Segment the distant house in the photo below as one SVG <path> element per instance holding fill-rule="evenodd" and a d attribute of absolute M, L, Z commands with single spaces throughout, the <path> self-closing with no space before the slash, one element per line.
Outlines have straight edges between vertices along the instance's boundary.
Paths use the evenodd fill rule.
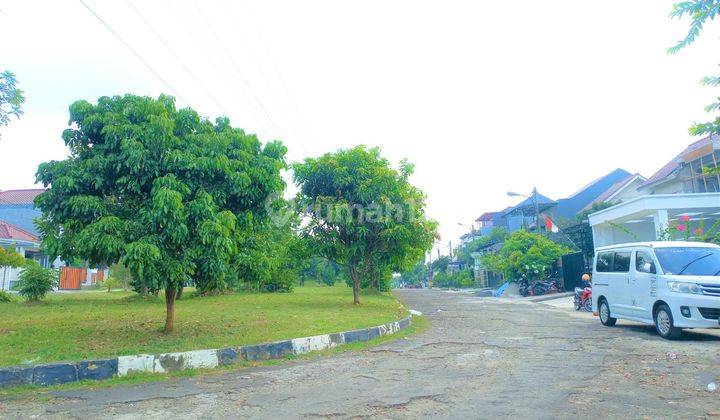
<path fill-rule="evenodd" d="M 22 189 L 20 190 L 12 190 L 0 191 L 0 219 L 20 228 L 37 236 L 38 234 L 34 221 L 34 219 L 41 216 L 41 211 L 34 206 L 34 199 L 45 190 L 43 189 Z"/>
<path fill-rule="evenodd" d="M 620 243 L 660 239 L 670 224 L 678 222 L 680 218 L 690 218 L 688 233 L 708 228 L 720 222 L 720 173 L 706 170 L 720 167 L 720 136 L 712 135 L 691 144 L 646 180 L 640 182 L 633 192 L 629 186 L 624 193 L 627 198 L 613 206 L 590 215 L 589 220 L 593 233 L 594 247 Z"/>
<path fill-rule="evenodd" d="M 22 255 L 26 258 L 32 258 L 37 260 L 42 264 L 47 265 L 47 258 L 39 251 L 39 238 L 32 233 L 17 226 L 11 224 L 3 220 L 0 220 L 0 247 L 8 249 L 13 249 Z M 0 290 L 10 290 L 17 279 L 20 268 L 12 268 L 0 271 Z"/>
<path fill-rule="evenodd" d="M 37 260 L 42 265 L 48 267 L 50 263 L 49 258 L 40 251 L 40 238 L 34 220 L 42 214 L 34 205 L 34 198 L 45 190 L 42 189 L 24 189 L 0 191 L 0 247 L 7 248 L 14 248 L 16 252 L 22 254 L 25 258 Z M 0 272 L 0 289 L 9 290 L 17 279 L 19 269 L 10 269 L 5 273 Z"/>
<path fill-rule="evenodd" d="M 634 176 L 627 171 L 619 168 L 593 181 L 566 198 L 559 199 L 554 214 L 555 218 L 562 219 L 573 220 L 575 216 L 594 202 L 601 200 L 603 196 L 608 194 L 608 191 L 618 184 L 622 183 Z"/>
<path fill-rule="evenodd" d="M 615 204 L 642 195 L 637 189 L 647 181 L 647 179 L 641 175 L 636 173 L 628 176 L 614 184 L 590 203 L 582 209 L 583 211 L 592 209 L 593 204 L 600 203 L 610 203 Z"/>
<path fill-rule="evenodd" d="M 537 210 L 540 214 L 551 211 L 556 207 L 557 202 L 537 192 L 536 200 L 532 195 L 519 203 L 502 211 L 502 217 L 504 222 L 504 226 L 507 232 L 513 232 L 523 228 L 531 229 L 536 227 L 536 201 L 537 203 Z M 541 222 L 541 230 L 543 227 L 542 220 Z"/>

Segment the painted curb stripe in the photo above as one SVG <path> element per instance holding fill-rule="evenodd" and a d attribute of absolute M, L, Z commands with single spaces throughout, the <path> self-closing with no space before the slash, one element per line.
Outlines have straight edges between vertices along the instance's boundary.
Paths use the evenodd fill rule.
<path fill-rule="evenodd" d="M 99 380 L 108 379 L 114 376 L 124 376 L 139 372 L 163 373 L 188 369 L 211 368 L 234 364 L 241 358 L 250 361 L 275 359 L 333 348 L 343 344 L 367 341 L 379 336 L 394 334 L 411 325 L 411 315 L 398 321 L 373 327 L 339 333 L 327 334 L 232 348 L 199 350 L 152 355 L 148 354 L 121 356 L 117 358 L 31 366 L 20 366 L 0 368 L 0 387 L 34 384 L 44 386 L 86 380 Z"/>

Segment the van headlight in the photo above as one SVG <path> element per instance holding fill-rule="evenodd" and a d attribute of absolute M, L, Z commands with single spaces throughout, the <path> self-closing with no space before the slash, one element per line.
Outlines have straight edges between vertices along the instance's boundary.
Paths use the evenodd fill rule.
<path fill-rule="evenodd" d="M 666 282 L 670 291 L 681 293 L 702 294 L 702 290 L 698 285 L 694 283 L 679 282 L 671 281 Z"/>

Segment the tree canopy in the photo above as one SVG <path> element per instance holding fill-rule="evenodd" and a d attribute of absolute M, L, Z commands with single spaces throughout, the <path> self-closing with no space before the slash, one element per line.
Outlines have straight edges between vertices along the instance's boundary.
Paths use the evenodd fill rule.
<path fill-rule="evenodd" d="M 0 125 L 8 125 L 12 116 L 19 118 L 23 113 L 21 106 L 25 102 L 24 92 L 17 87 L 17 80 L 15 74 L 7 70 L 0 73 Z"/>
<path fill-rule="evenodd" d="M 318 254 L 347 267 L 353 285 L 354 303 L 359 304 L 359 290 L 363 279 L 370 285 L 378 283 L 378 277 L 391 275 L 393 271 L 401 271 L 417 263 L 431 247 L 436 235 L 436 223 L 425 216 L 425 194 L 407 181 L 413 170 L 413 166 L 403 160 L 398 171 L 392 168 L 388 160 L 381 156 L 379 149 L 358 146 L 353 148 L 327 154 L 293 165 L 295 183 L 301 188 L 296 200 L 308 219 L 303 231 Z"/>
<path fill-rule="evenodd" d="M 63 138 L 71 153 L 66 160 L 43 163 L 38 167 L 37 180 L 49 189 L 36 198 L 36 204 L 43 212 L 38 225 L 43 237 L 43 249 L 53 258 L 58 255 L 67 260 L 77 257 L 88 260 L 92 264 L 109 265 L 119 261 L 131 270 L 139 286 L 154 291 L 164 289 L 167 308 L 165 331 L 173 330 L 175 298 L 186 282 L 193 281 L 201 289 L 223 287 L 237 258 L 244 227 L 261 222 L 266 216 L 265 201 L 285 187 L 279 172 L 284 166 L 285 147 L 279 142 L 269 142 L 263 146 L 257 138 L 231 126 L 228 118 L 219 118 L 213 123 L 202 118 L 191 108 L 177 110 L 172 97 L 161 95 L 158 99 L 127 95 L 100 98 L 95 105 L 85 101 L 76 102 L 70 106 L 70 127 L 64 131 Z"/>
<path fill-rule="evenodd" d="M 680 19 L 687 16 L 691 19 L 690 26 L 686 35 L 672 47 L 668 49 L 668 54 L 675 54 L 695 41 L 700 34 L 705 23 L 709 20 L 713 20 L 720 15 L 720 0 L 689 0 L 674 4 L 670 17 Z M 699 135 L 720 134 L 720 114 L 713 121 L 693 124 L 689 130 L 692 135 Z M 702 79 L 700 83 L 706 86 L 716 87 L 720 86 L 720 76 L 710 76 Z M 718 101 L 708 105 L 704 108 L 708 113 L 720 111 L 720 97 Z M 715 168 L 715 172 L 720 169 Z"/>
<path fill-rule="evenodd" d="M 520 230 L 513 233 L 507 238 L 498 252 L 484 255 L 482 259 L 484 265 L 494 271 L 503 272 L 508 279 L 516 279 L 523 275 L 532 278 L 542 278 L 548 274 L 554 262 L 563 255 L 570 253 L 569 249 L 541 235 Z"/>

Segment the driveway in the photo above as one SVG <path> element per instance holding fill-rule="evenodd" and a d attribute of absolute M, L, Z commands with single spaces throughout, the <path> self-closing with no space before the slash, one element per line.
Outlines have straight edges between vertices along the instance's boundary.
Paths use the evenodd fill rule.
<path fill-rule="evenodd" d="M 658 338 L 650 327 L 620 321 L 615 328 L 606 328 L 588 314 L 579 314 L 561 305 L 474 297 L 467 294 L 425 290 L 403 290 L 397 292 L 410 308 L 422 311 L 432 323 L 426 332 L 363 351 L 353 352 L 197 378 L 174 379 L 163 382 L 90 391 L 60 392 L 49 402 L 0 401 L 0 417 L 163 418 L 210 418 L 243 417 L 266 418 L 347 418 L 351 417 L 412 418 L 432 416 L 447 418 L 551 418 L 647 417 L 655 418 L 720 416 L 720 392 L 707 392 L 707 383 L 720 380 L 720 334 L 708 331 L 688 333 L 683 341 L 671 342 Z"/>

